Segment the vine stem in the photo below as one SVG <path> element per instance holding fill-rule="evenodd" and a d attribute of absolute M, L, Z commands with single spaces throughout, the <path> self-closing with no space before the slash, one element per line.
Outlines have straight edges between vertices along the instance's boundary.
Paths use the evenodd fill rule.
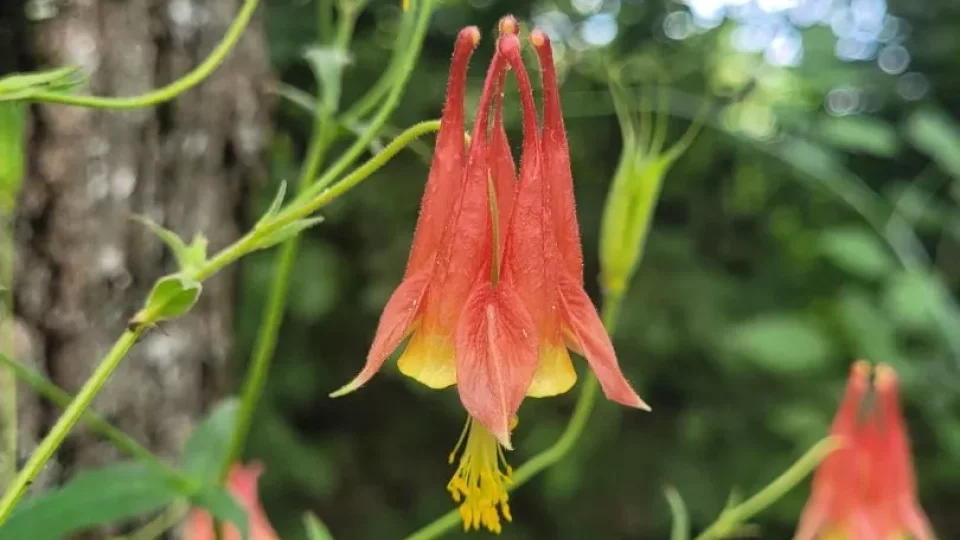
<path fill-rule="evenodd" d="M 582 384 L 573 413 L 561 436 L 550 446 L 533 457 L 515 471 L 509 488 L 512 492 L 541 472 L 562 460 L 572 449 L 583 433 L 595 403 L 599 384 L 595 376 L 590 372 Z M 462 519 L 457 508 L 453 509 L 409 536 L 406 540 L 426 540 L 437 538 L 457 526 Z M 604 297 L 602 316 L 605 326 L 610 334 L 614 333 L 623 296 L 620 292 L 606 291 Z"/>
<path fill-rule="evenodd" d="M 0 499 L 0 524 L 4 523 L 23 494 L 55 452 L 73 427 L 81 417 L 130 349 L 142 334 L 146 327 L 142 325 L 135 329 L 125 331 L 80 390 L 76 397 L 69 405 L 48 434 L 40 443 L 27 462 Z"/>
<path fill-rule="evenodd" d="M 104 418 L 92 411 L 86 411 L 80 418 L 93 430 L 99 433 L 118 449 L 137 459 L 141 460 L 156 471 L 169 479 L 175 485 L 191 489 L 194 481 L 176 468 L 162 461 L 135 440 L 107 422 Z M 37 372 L 4 354 L 0 354 L 0 361 L 20 379 L 25 382 L 41 395 L 58 406 L 65 407 L 69 406 L 73 398 L 66 392 Z"/>
<path fill-rule="evenodd" d="M 222 39 L 207 58 L 187 74 L 166 86 L 138 96 L 124 97 L 102 97 L 47 91 L 40 91 L 30 95 L 30 101 L 54 103 L 101 109 L 131 109 L 148 107 L 171 100 L 202 82 L 221 65 L 238 41 L 255 13 L 260 0 L 246 0 Z"/>
<path fill-rule="evenodd" d="M 154 325 L 165 305 L 145 309 L 137 316 L 142 323 L 124 331 L 53 427 L 37 448 L 0 501 L 0 526 L 6 521 L 16 504 L 86 410 L 130 349 L 144 332 Z M 260 243 L 271 234 L 288 225 L 313 213 L 358 185 L 384 165 L 412 141 L 421 136 L 439 129 L 439 119 L 416 124 L 402 133 L 381 151 L 333 186 L 319 193 L 306 203 L 296 204 L 274 216 L 197 268 L 186 273 L 186 278 L 199 282 L 203 281 L 246 254 L 257 249 Z"/>
<path fill-rule="evenodd" d="M 825 457 L 841 446 L 841 442 L 834 437 L 827 437 L 818 442 L 790 467 L 755 495 L 738 505 L 722 512 L 715 522 L 702 532 L 695 540 L 719 540 L 732 534 L 737 528 L 781 498 L 803 480 L 822 462 Z"/>

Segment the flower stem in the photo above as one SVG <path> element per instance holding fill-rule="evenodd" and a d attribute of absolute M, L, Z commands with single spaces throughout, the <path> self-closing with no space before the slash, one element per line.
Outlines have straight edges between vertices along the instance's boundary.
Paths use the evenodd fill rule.
<path fill-rule="evenodd" d="M 0 439 L 0 489 L 6 489 L 16 476 L 18 459 L 18 394 L 16 374 L 12 369 L 0 369 Z M 13 315 L 13 261 L 14 257 L 13 234 L 13 225 L 0 216 L 0 220 L 4 221 L 0 226 L 0 278 L 0 351 L 0 355 L 14 355 L 15 345 L 15 327 Z"/>
<path fill-rule="evenodd" d="M 247 437 L 256 404 L 262 392 L 271 360 L 275 351 L 277 338 L 289 290 L 290 277 L 297 253 L 299 241 L 296 237 L 283 245 L 277 259 L 269 298 L 264 309 L 264 321 L 258 332 L 253 359 L 244 387 L 238 420 L 228 457 L 221 466 L 221 478 L 225 478 L 231 462 L 238 458 Z M 325 153 L 335 137 L 333 126 L 329 122 L 315 125 L 315 131 L 299 183 L 299 192 L 303 194 L 309 190 L 318 174 Z M 347 154 L 356 149 L 354 155 L 359 155 L 396 107 L 396 100 L 386 102 L 377 115 L 384 120 L 378 125 L 371 125 L 367 132 L 371 135 L 365 140 L 363 136 L 356 141 Z M 416 127 L 427 128 L 425 132 L 439 129 L 439 121 L 418 124 L 400 136 L 391 145 L 398 150 L 422 134 Z M 338 33 L 337 45 L 345 48 L 352 30 L 355 14 L 342 14 L 341 21 L 344 25 Z M 424 37 L 426 23 L 419 25 L 414 37 L 415 42 L 408 45 L 407 51 L 418 51 Z M 410 69 L 408 67 L 396 83 L 394 94 L 398 95 L 405 86 Z M 421 14 L 420 23 L 429 19 L 430 5 Z M 333 191 L 345 183 L 351 182 L 352 174 L 328 191 Z M 368 176 L 378 169 L 379 165 L 364 173 L 362 167 L 356 171 Z M 389 147 L 372 159 L 370 163 L 388 152 Z M 403 137 L 411 130 L 414 134 L 407 138 Z M 401 146 L 396 147 L 395 142 L 402 140 Z M 358 176 L 361 180 L 367 176 Z M 347 183 L 347 189 L 353 185 Z M 338 164 L 343 164 L 342 157 Z"/>
<path fill-rule="evenodd" d="M 129 455 L 142 461 L 176 485 L 186 488 L 193 485 L 192 480 L 176 468 L 162 461 L 135 440 L 110 424 L 94 411 L 87 411 L 80 417 L 91 429 L 101 434 L 104 438 L 118 449 L 125 452 Z M 69 394 L 47 379 L 41 374 L 4 354 L 0 354 L 0 362 L 20 379 L 25 382 L 41 395 L 58 406 L 68 407 L 73 399 Z"/>
<path fill-rule="evenodd" d="M 599 385 L 596 377 L 590 372 L 582 384 L 574 410 L 568 423 L 562 434 L 551 446 L 537 454 L 521 466 L 514 472 L 511 484 L 508 489 L 512 492 L 541 472 L 559 462 L 571 451 L 583 432 L 594 406 Z M 458 509 L 453 509 L 409 536 L 406 540 L 427 540 L 439 537 L 462 522 Z M 609 333 L 613 335 L 622 300 L 622 294 L 614 293 L 606 293 L 603 305 L 602 318 Z"/>
<path fill-rule="evenodd" d="M 780 499 L 810 474 L 825 457 L 840 446 L 839 441 L 834 438 L 826 437 L 810 448 L 805 454 L 783 473 L 759 492 L 742 503 L 721 513 L 717 520 L 694 540 L 717 540 L 729 537 L 737 528 L 772 504 Z"/>
<path fill-rule="evenodd" d="M 142 325 L 132 330 L 126 330 L 81 389 L 74 400 L 69 405 L 48 434 L 40 443 L 23 468 L 5 492 L 0 502 L 0 524 L 6 521 L 18 501 L 84 413 L 129 350 L 136 342 L 146 327 Z"/>
<path fill-rule="evenodd" d="M 221 65 L 238 41 L 249 23 L 258 5 L 259 0 L 246 0 L 221 41 L 204 61 L 187 74 L 166 86 L 138 96 L 124 97 L 103 97 L 71 94 L 62 92 L 41 91 L 31 95 L 30 100 L 34 101 L 54 103 L 101 109 L 131 109 L 148 107 L 171 100 L 202 82 Z"/>
<path fill-rule="evenodd" d="M 222 483 L 227 479 L 232 463 L 241 457 L 252 423 L 253 416 L 263 391 L 276 345 L 279 330 L 282 323 L 292 270 L 298 253 L 299 235 L 283 243 L 276 258 L 270 293 L 264 309 L 262 324 L 258 328 L 253 354 L 243 386 L 240 405 L 229 449 L 220 466 L 218 481 Z M 319 112 L 323 93 L 318 93 L 316 99 L 318 112 L 314 117 L 313 133 L 298 183 L 299 193 L 307 189 L 317 175 L 334 137 L 335 129 L 330 117 Z M 341 13 L 334 45 L 340 49 L 346 49 L 352 37 L 357 15 L 356 9 Z"/>
<path fill-rule="evenodd" d="M 377 113 L 365 128 L 364 132 L 324 173 L 309 189 L 304 191 L 303 197 L 309 198 L 325 188 L 345 171 L 364 151 L 381 130 L 397 106 L 411 74 L 416 61 L 419 56 L 436 0 L 424 0 L 418 14 L 413 33 L 409 43 L 405 47 L 406 54 L 399 68 L 393 85 Z"/>

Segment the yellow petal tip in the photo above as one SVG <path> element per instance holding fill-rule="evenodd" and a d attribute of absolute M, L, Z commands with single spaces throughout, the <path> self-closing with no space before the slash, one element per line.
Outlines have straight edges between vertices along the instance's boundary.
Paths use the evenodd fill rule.
<path fill-rule="evenodd" d="M 338 398 L 351 393 L 356 390 L 360 386 L 352 382 L 345 385 L 339 389 L 329 394 L 328 397 L 333 398 Z"/>

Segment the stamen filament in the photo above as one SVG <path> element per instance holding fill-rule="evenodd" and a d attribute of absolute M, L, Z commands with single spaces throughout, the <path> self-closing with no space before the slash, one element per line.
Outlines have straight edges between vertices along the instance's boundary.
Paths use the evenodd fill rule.
<path fill-rule="evenodd" d="M 493 435 L 470 417 L 467 421 L 468 436 L 458 467 L 447 487 L 454 501 L 460 504 L 459 510 L 465 531 L 472 529 L 479 530 L 481 526 L 496 534 L 502 531 L 501 516 L 507 521 L 513 521 L 509 506 L 507 489 L 512 483 L 512 468 L 507 465 L 503 449 Z"/>

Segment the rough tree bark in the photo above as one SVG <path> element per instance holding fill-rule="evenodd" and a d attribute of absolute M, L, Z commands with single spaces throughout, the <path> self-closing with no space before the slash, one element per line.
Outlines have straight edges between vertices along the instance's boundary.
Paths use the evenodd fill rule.
<path fill-rule="evenodd" d="M 174 269 L 173 259 L 158 239 L 129 217 L 143 214 L 189 240 L 197 230 L 207 235 L 213 252 L 237 237 L 244 193 L 259 174 L 268 128 L 263 86 L 268 76 L 268 64 L 260 27 L 255 22 L 227 61 L 211 79 L 171 103 L 146 110 L 110 112 L 54 105 L 34 106 L 28 138 L 28 169 L 16 216 L 16 310 L 21 338 L 18 352 L 65 389 L 76 393 L 139 306 L 157 277 Z M 107 96 L 137 95 L 172 81 L 199 63 L 220 40 L 242 0 L 102 0 L 2 1 L 0 43 L 6 45 L 0 68 L 24 70 L 76 64 L 91 73 L 90 93 Z M 222 391 L 233 326 L 234 274 L 229 270 L 207 282 L 200 303 L 189 316 L 149 333 L 134 349 L 95 402 L 95 408 L 118 427 L 168 459 L 176 455 L 199 417 Z M 82 429 L 74 433 L 36 484 L 35 490 L 63 480 L 79 470 L 118 458 L 119 454 L 95 435 Z M 59 413 L 23 387 L 20 393 L 20 458 L 27 457 Z"/>

